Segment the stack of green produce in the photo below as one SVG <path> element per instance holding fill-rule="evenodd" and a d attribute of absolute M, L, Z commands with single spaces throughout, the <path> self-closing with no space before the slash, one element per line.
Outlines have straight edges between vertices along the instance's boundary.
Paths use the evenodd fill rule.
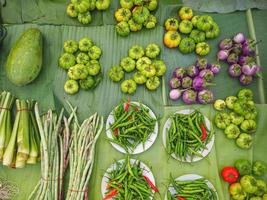
<path fill-rule="evenodd" d="M 66 11 L 68 16 L 72 17 L 73 18 L 77 18 L 79 22 L 83 24 L 87 24 L 91 23 L 92 19 L 91 12 L 93 12 L 95 10 L 101 11 L 106 10 L 109 8 L 110 4 L 110 0 L 71 0 L 71 1 L 68 5 Z"/>
<path fill-rule="evenodd" d="M 60 56 L 59 61 L 59 66 L 64 69 L 68 71 L 67 75 L 70 80 L 67 80 L 64 86 L 64 89 L 67 94 L 74 94 L 79 91 L 79 87 L 85 90 L 93 89 L 99 84 L 102 79 L 101 66 L 99 62 L 102 52 L 100 48 L 94 44 L 92 40 L 88 37 L 84 37 L 78 42 L 74 40 L 68 40 L 64 42 L 64 53 Z"/>
<path fill-rule="evenodd" d="M 23 168 L 26 164 L 35 164 L 40 156 L 40 152 L 39 148 L 40 138 L 37 126 L 35 117 L 32 111 L 33 106 L 34 102 L 29 100 L 16 100 L 16 106 L 17 110 L 15 119 L 14 124 L 12 130 L 11 120 L 11 116 L 10 111 L 12 107 L 14 101 L 14 97 L 8 92 L 4 92 L 1 94 L 1 98 L 0 131 L 0 139 L 1 149 L 0 154 L 3 165 L 16 168 Z"/>
<path fill-rule="evenodd" d="M 123 36 L 127 36 L 132 32 L 137 32 L 141 30 L 144 26 L 147 29 L 151 29 L 155 27 L 157 22 L 156 18 L 153 14 L 149 13 L 153 11 L 157 8 L 158 3 L 157 0 L 120 0 L 120 4 L 122 8 L 119 8 L 115 13 L 115 18 L 118 23 L 115 28 L 118 35 Z"/>
<path fill-rule="evenodd" d="M 179 21 L 176 17 L 168 18 L 165 22 L 165 26 L 166 32 L 164 36 L 164 43 L 166 47 L 171 48 L 179 48 L 180 52 L 185 54 L 193 52 L 195 50 L 196 54 L 202 56 L 206 55 L 210 52 L 210 48 L 209 44 L 204 39 L 212 39 L 218 37 L 220 31 L 218 26 L 211 16 L 207 15 L 199 15 L 193 16 L 193 10 L 188 7 L 183 7 L 179 10 L 178 14 L 181 21 Z M 183 39 L 179 33 L 183 34 L 185 36 Z"/>
<path fill-rule="evenodd" d="M 267 200 L 267 186 L 265 181 L 263 180 L 266 173 L 267 168 L 266 164 L 262 161 L 256 161 L 252 164 L 249 160 L 244 159 L 240 159 L 235 162 L 234 166 L 227 166 L 222 169 L 221 173 L 222 177 L 226 182 L 230 183 L 229 190 L 230 197 L 234 200 L 247 200 L 245 199 L 254 200 Z"/>
<path fill-rule="evenodd" d="M 124 148 L 127 153 L 134 151 L 137 146 L 142 143 L 144 149 L 145 142 L 149 139 L 150 135 L 154 132 L 156 121 L 149 113 L 149 109 L 145 108 L 140 102 L 140 106 L 133 103 L 122 101 L 115 109 L 112 114 L 114 118 L 114 123 L 110 125 L 110 129 L 112 133 L 112 137 L 111 142 L 115 143 L 119 145 Z"/>
<path fill-rule="evenodd" d="M 156 90 L 160 85 L 160 77 L 164 75 L 166 71 L 166 67 L 165 63 L 161 60 L 157 59 L 157 57 L 160 53 L 160 49 L 158 45 L 154 44 L 149 44 L 145 49 L 141 46 L 135 45 L 130 48 L 128 53 L 128 57 L 121 59 L 120 65 L 111 67 L 109 71 L 109 78 L 115 82 L 119 82 L 124 78 L 125 72 L 133 72 L 137 69 L 132 78 L 124 80 L 121 84 L 121 92 L 131 94 L 135 92 L 137 88 L 137 84 L 140 85 L 145 84 L 148 90 Z"/>
<path fill-rule="evenodd" d="M 257 128 L 256 118 L 257 116 L 257 110 L 253 99 L 254 93 L 249 89 L 241 89 L 236 96 L 228 96 L 225 101 L 220 99 L 215 101 L 214 106 L 215 109 L 221 111 L 216 113 L 215 118 L 215 124 L 219 129 L 223 129 L 225 134 L 227 138 L 231 139 L 235 139 L 237 146 L 243 149 L 249 149 L 252 145 L 252 134 L 256 132 Z"/>

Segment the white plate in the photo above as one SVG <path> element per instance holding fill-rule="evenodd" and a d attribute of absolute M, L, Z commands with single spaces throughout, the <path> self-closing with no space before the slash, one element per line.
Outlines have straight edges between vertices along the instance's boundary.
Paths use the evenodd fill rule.
<path fill-rule="evenodd" d="M 198 161 L 202 159 L 207 156 L 210 152 L 213 146 L 215 137 L 214 134 L 213 135 L 209 143 L 206 145 L 207 149 L 201 149 L 198 151 L 203 157 L 194 156 L 192 160 L 191 159 L 189 156 L 185 159 L 187 160 L 182 159 L 179 157 L 178 157 L 173 153 L 170 155 L 174 158 L 180 161 L 185 162 L 194 162 Z M 163 130 L 163 144 L 166 149 L 166 140 L 167 132 L 171 125 L 171 120 L 172 119 L 168 118 L 164 125 Z M 185 114 L 189 114 L 195 111 L 194 109 L 187 109 L 183 110 L 180 111 L 174 113 L 177 114 L 175 113 Z M 209 120 L 206 116 L 202 115 L 204 116 L 206 126 L 209 132 L 211 129 L 211 124 Z"/>
<path fill-rule="evenodd" d="M 102 196 L 104 199 L 105 195 L 107 186 L 107 184 L 109 180 L 109 176 L 107 172 L 111 172 L 113 170 L 117 168 L 116 163 L 113 163 L 107 170 L 102 179 L 101 186 L 101 190 Z M 143 170 L 143 175 L 147 176 L 151 181 L 155 186 L 155 179 L 149 167 L 142 162 L 140 162 L 140 166 Z M 130 159 L 130 163 L 133 164 L 138 161 L 134 159 Z M 120 163 L 124 163 L 125 161 L 125 159 L 124 159 L 117 161 Z M 153 199 L 154 192 L 152 189 L 153 194 L 150 199 Z"/>
<path fill-rule="evenodd" d="M 148 138 L 143 147 L 143 144 L 141 143 L 138 145 L 136 147 L 133 151 L 130 149 L 128 149 L 130 155 L 131 154 L 138 154 L 143 152 L 150 148 L 155 141 L 157 137 L 158 133 L 158 122 L 156 121 L 153 133 L 152 132 L 149 138 Z M 112 111 L 107 118 L 106 127 L 106 134 L 108 138 L 112 139 L 112 134 L 113 134 L 110 129 L 110 124 L 112 124 L 114 123 L 113 110 Z M 125 154 L 127 153 L 123 147 L 119 145 L 112 142 L 111 141 L 112 146 L 120 152 Z M 150 108 L 143 104 L 142 105 L 147 109 L 149 109 L 149 113 L 151 117 L 157 120 L 156 116 Z M 137 102 L 130 102 L 138 106 L 140 106 L 141 105 Z"/>
<path fill-rule="evenodd" d="M 181 181 L 194 180 L 198 179 L 203 178 L 202 176 L 195 174 L 188 174 L 181 176 L 175 179 L 176 180 Z M 212 183 L 208 180 L 206 179 L 205 181 L 208 187 L 214 191 L 216 193 L 217 199 L 219 199 L 218 196 L 218 194 L 215 188 Z M 171 193 L 173 196 L 176 192 L 172 186 L 169 186 L 168 189 Z M 167 200 L 167 192 L 165 195 L 165 200 Z M 179 195 L 178 193 L 177 195 Z"/>

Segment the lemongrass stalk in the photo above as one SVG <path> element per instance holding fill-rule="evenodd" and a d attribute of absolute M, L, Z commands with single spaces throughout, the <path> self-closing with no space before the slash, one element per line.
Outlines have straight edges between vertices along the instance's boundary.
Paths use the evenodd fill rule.
<path fill-rule="evenodd" d="M 27 164 L 36 164 L 38 155 L 38 147 L 35 140 L 33 126 L 30 122 L 30 126 L 30 149 L 29 156 L 27 160 Z"/>

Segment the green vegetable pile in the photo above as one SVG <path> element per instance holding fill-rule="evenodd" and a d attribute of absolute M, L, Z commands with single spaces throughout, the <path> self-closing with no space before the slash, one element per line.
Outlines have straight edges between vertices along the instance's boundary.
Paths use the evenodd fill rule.
<path fill-rule="evenodd" d="M 128 57 L 122 58 L 119 65 L 111 67 L 108 73 L 111 80 L 115 82 L 121 81 L 124 77 L 126 73 L 135 72 L 132 78 L 124 80 L 121 84 L 121 92 L 131 94 L 135 92 L 137 88 L 137 85 L 145 84 L 148 90 L 156 90 L 160 85 L 160 79 L 159 77 L 163 76 L 166 72 L 166 67 L 165 63 L 161 60 L 157 59 L 160 53 L 160 49 L 158 45 L 153 43 L 148 45 L 145 49 L 141 46 L 135 45 L 130 48 L 128 53 Z"/>
<path fill-rule="evenodd" d="M 192 161 L 195 156 L 199 157 L 203 157 L 201 153 L 203 150 L 207 148 L 206 146 L 210 141 L 213 135 L 213 132 L 208 131 L 203 114 L 196 110 L 190 114 L 186 114 L 176 113 L 170 117 L 171 123 L 171 127 L 167 130 L 166 139 L 166 148 L 169 155 L 173 154 L 181 160 L 186 161 L 189 159 Z"/>
<path fill-rule="evenodd" d="M 34 103 L 34 101 L 26 100 L 21 100 L 17 99 L 15 103 L 16 103 L 16 116 L 14 121 L 13 128 L 11 122 L 11 112 L 12 108 L 15 98 L 11 93 L 3 91 L 0 96 L 0 159 L 3 163 L 3 165 L 15 168 L 23 168 L 27 164 L 36 164 L 38 159 L 40 156 L 40 138 L 35 117 L 32 111 Z"/>
<path fill-rule="evenodd" d="M 245 199 L 254 200 L 265 200 L 267 197 L 267 187 L 266 183 L 263 179 L 266 172 L 267 168 L 266 164 L 262 161 L 256 161 L 252 164 L 249 160 L 244 159 L 240 159 L 235 162 L 234 166 L 238 171 L 239 175 L 239 179 L 235 182 L 229 185 L 229 192 L 233 200 L 247 200 Z"/>
<path fill-rule="evenodd" d="M 216 113 L 215 118 L 215 124 L 219 129 L 223 129 L 225 134 L 227 138 L 231 139 L 235 139 L 237 146 L 243 149 L 249 149 L 252 145 L 252 134 L 256 132 L 257 128 L 256 118 L 257 116 L 257 110 L 253 100 L 253 92 L 249 89 L 241 89 L 236 96 L 230 96 L 225 99 L 225 101 L 220 99 L 215 101 L 214 106 L 215 109 L 221 111 Z"/>
<path fill-rule="evenodd" d="M 183 7 L 179 10 L 178 14 L 181 21 L 179 21 L 176 17 L 168 18 L 165 22 L 165 26 L 166 32 L 164 36 L 164 43 L 166 47 L 171 48 L 179 48 L 180 52 L 185 53 L 183 54 L 191 53 L 195 50 L 195 53 L 201 56 L 205 56 L 210 52 L 210 48 L 209 44 L 204 40 L 209 39 L 217 38 L 220 33 L 219 27 L 211 16 L 207 15 L 199 15 L 193 16 L 193 10 L 188 7 Z M 183 34 L 185 36 L 184 38 L 179 34 Z"/>
<path fill-rule="evenodd" d="M 113 200 L 131 199 L 142 200 L 140 199 L 146 200 L 150 200 L 153 196 L 153 191 L 158 192 L 157 188 L 155 186 L 147 176 L 143 175 L 144 171 L 141 166 L 139 161 L 136 160 L 134 163 L 131 163 L 129 157 L 122 161 L 123 162 L 118 161 L 113 165 L 115 165 L 114 169 L 108 171 L 108 179 L 106 196 L 102 199 L 104 200 L 115 199 Z"/>
<path fill-rule="evenodd" d="M 175 180 L 172 176 L 171 178 L 171 182 L 170 186 L 175 192 L 173 195 L 169 189 L 167 192 L 167 200 L 185 200 L 190 199 L 195 200 L 199 199 L 204 200 L 217 200 L 217 196 L 215 191 L 207 185 L 206 179 L 202 178 L 201 178 L 193 180 L 187 180 L 183 181 L 179 180 Z"/>
<path fill-rule="evenodd" d="M 157 22 L 157 21 L 156 17 L 150 13 L 156 9 L 158 4 L 157 0 L 120 0 L 121 9 L 120 7 L 115 13 L 115 18 L 118 23 L 115 28 L 116 31 L 118 35 L 123 36 L 127 36 L 132 32 L 137 32 L 141 30 L 144 26 L 147 29 L 151 29 L 155 27 Z"/>
<path fill-rule="evenodd" d="M 143 145 L 143 149 L 145 143 L 149 138 L 152 133 L 153 133 L 155 126 L 157 120 L 152 117 L 149 113 L 149 109 L 145 108 L 140 102 L 139 105 L 123 100 L 113 111 L 114 123 L 110 125 L 110 130 L 113 132 L 111 141 L 119 145 L 124 148 L 124 150 L 128 153 L 135 150 L 135 149 L 141 142 Z"/>
<path fill-rule="evenodd" d="M 98 85 L 102 79 L 101 66 L 99 62 L 102 52 L 100 48 L 94 44 L 92 40 L 88 37 L 84 37 L 78 42 L 74 40 L 68 40 L 64 42 L 64 53 L 60 56 L 59 61 L 59 66 L 64 69 L 68 71 L 67 73 L 69 80 L 67 80 L 64 86 L 64 89 L 67 94 L 74 94 L 78 92 L 80 88 L 84 90 L 94 89 Z"/>
<path fill-rule="evenodd" d="M 111 0 L 71 0 L 71 1 L 68 5 L 66 11 L 68 16 L 72 17 L 73 18 L 77 18 L 80 23 L 84 24 L 88 24 L 92 22 L 92 18 L 91 13 L 95 10 L 101 11 L 106 10 L 109 8 L 111 2 L 109 1 Z"/>

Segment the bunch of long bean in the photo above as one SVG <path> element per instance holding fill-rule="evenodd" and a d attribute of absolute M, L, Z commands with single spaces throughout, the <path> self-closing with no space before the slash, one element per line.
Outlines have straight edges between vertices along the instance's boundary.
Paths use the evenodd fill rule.
<path fill-rule="evenodd" d="M 203 157 L 200 152 L 206 148 L 207 143 L 212 139 L 213 133 L 209 131 L 206 126 L 204 117 L 202 113 L 196 110 L 190 114 L 186 114 L 176 113 L 170 117 L 171 125 L 167 132 L 166 137 L 166 141 L 167 151 L 169 155 L 174 153 L 177 158 L 178 156 L 181 160 L 185 161 L 189 159 L 193 160 L 194 156 Z"/>
<path fill-rule="evenodd" d="M 69 155 L 68 151 L 71 140 L 71 132 L 70 127 L 73 117 L 75 116 L 76 108 L 74 109 L 69 118 L 63 117 L 63 109 L 61 112 L 59 116 L 58 116 L 50 110 L 42 117 L 40 117 L 38 106 L 36 103 L 35 108 L 35 113 L 38 126 L 40 132 L 41 140 L 41 178 L 31 194 L 28 199 L 31 200 L 55 200 L 63 198 L 63 180 L 64 174 L 68 164 Z M 63 118 L 64 123 L 61 122 Z"/>
<path fill-rule="evenodd" d="M 140 165 L 140 161 L 135 161 L 137 162 L 131 164 L 129 156 L 122 162 L 117 161 L 114 166 L 116 167 L 110 171 L 108 171 L 108 179 L 106 196 L 102 200 L 107 200 L 111 199 L 118 200 L 132 199 L 139 200 L 150 200 L 153 194 L 152 190 L 158 193 L 158 190 L 148 177 L 143 175 L 143 170 Z"/>
<path fill-rule="evenodd" d="M 149 113 L 149 109 L 144 107 L 144 105 L 140 103 L 139 105 L 126 101 L 122 101 L 113 111 L 114 123 L 109 125 L 112 132 L 112 139 L 109 140 L 123 147 L 126 152 L 133 151 L 141 142 L 143 145 L 143 149 L 145 143 L 152 133 L 153 133 L 156 121 Z"/>
<path fill-rule="evenodd" d="M 171 178 L 171 187 L 175 190 L 175 194 L 172 194 L 168 189 L 167 194 L 167 200 L 175 200 L 179 199 L 194 200 L 217 200 L 217 195 L 215 191 L 207 185 L 206 179 L 202 178 L 201 178 L 193 180 L 188 180 L 182 181 Z"/>
<path fill-rule="evenodd" d="M 75 123 L 70 149 L 70 174 L 67 195 L 65 200 L 81 200 L 88 199 L 87 194 L 87 190 L 88 184 L 92 171 L 94 163 L 95 147 L 97 141 L 103 128 L 104 121 L 103 117 L 99 117 L 97 113 L 96 113 L 90 117 L 83 122 L 81 126 L 78 125 L 78 123 Z"/>

